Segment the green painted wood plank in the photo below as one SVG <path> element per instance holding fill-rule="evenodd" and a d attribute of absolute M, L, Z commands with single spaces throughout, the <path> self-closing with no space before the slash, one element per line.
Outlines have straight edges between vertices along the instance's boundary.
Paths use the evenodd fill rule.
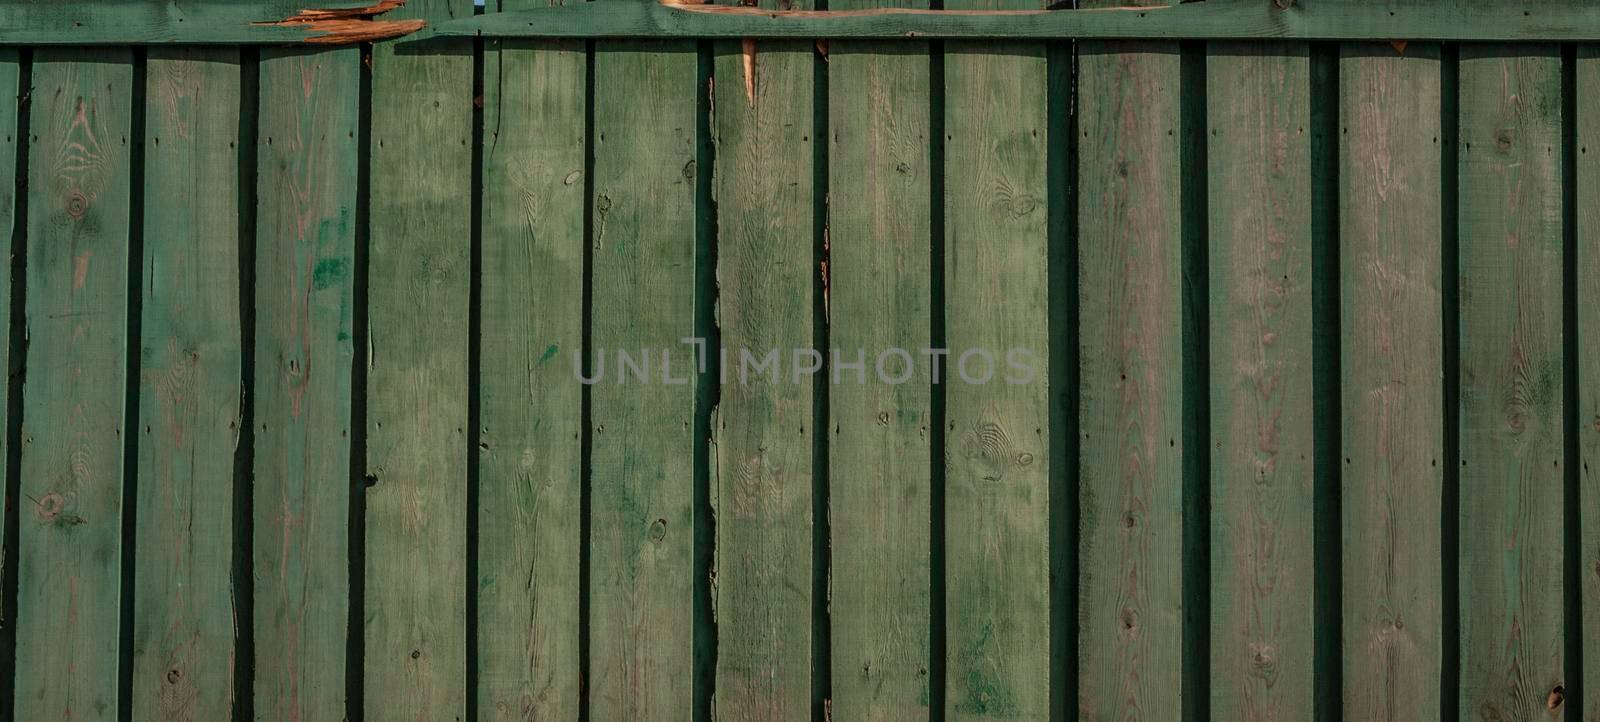
<path fill-rule="evenodd" d="M 592 388 L 590 719 L 598 720 L 688 720 L 692 713 L 693 598 L 694 484 L 696 429 L 695 349 L 679 341 L 695 335 L 697 57 L 692 43 L 607 43 L 597 44 L 594 63 L 595 105 L 592 340 L 597 373 L 604 363 L 605 378 Z M 622 352 L 643 365 L 645 379 L 618 368 Z"/>
<path fill-rule="evenodd" d="M 1343 710 L 1349 719 L 1382 720 L 1433 719 L 1439 717 L 1443 616 L 1441 510 L 1444 446 L 1442 296 L 1441 64 L 1439 47 L 1412 43 L 1401 53 L 1386 43 L 1342 46 L 1340 62 L 1340 155 L 1342 443 L 1343 582 Z"/>
<path fill-rule="evenodd" d="M 16 49 L 0 49 L 0 140 L 0 173 L 9 168 L 15 173 L 19 143 L 17 136 L 19 128 L 18 101 L 21 89 L 19 53 Z M 0 273 L 0 301 L 5 309 L 0 320 L 0 335 L 7 339 L 6 348 L 0 351 L 0 368 L 5 368 L 10 374 L 11 362 L 9 342 L 11 328 L 10 307 L 13 280 L 9 266 Z M 13 237 L 15 224 L 16 184 L 0 183 L 0 239 Z M 0 578 L 4 578 L 4 569 L 17 561 L 7 556 L 10 550 L 0 547 Z M 9 632 L 13 620 L 5 618 L 5 612 L 0 609 L 0 629 Z M 6 538 L 8 516 L 0 513 L 0 539 Z M 0 454 L 6 453 L 10 434 L 0 435 Z M 9 383 L 0 392 L 0 403 L 9 404 Z M 0 472 L 0 485 L 7 489 L 11 488 L 5 472 Z M 15 499 L 0 499 L 0 504 L 11 505 L 21 503 Z"/>
<path fill-rule="evenodd" d="M 470 253 L 473 113 L 473 56 L 467 43 L 433 40 L 424 52 L 413 44 L 382 43 L 373 48 L 370 224 L 367 473 L 372 481 L 366 495 L 364 699 L 368 718 L 447 720 L 464 718 L 466 703 L 466 503 Z M 415 0 L 394 15 L 439 20 L 472 14 L 471 4 L 462 0 Z"/>
<path fill-rule="evenodd" d="M 15 716 L 19 719 L 115 719 L 119 715 L 117 693 L 127 355 L 130 180 L 132 53 L 126 50 L 40 50 L 34 55 L 29 186 L 27 285 L 28 350 L 22 438 Z"/>
<path fill-rule="evenodd" d="M 264 49 L 259 66 L 259 120 L 257 132 L 254 426 L 254 705 L 260 719 L 340 719 L 345 713 L 345 674 L 349 591 L 348 528 L 350 493 L 351 374 L 355 351 L 352 342 L 360 52 L 355 49 L 328 50 Z"/>
<path fill-rule="evenodd" d="M 143 0 L 16 0 L 0 6 L 0 44 L 89 46 L 100 45 L 132 45 L 207 44 L 211 45 L 303 43 L 312 44 L 346 44 L 404 35 L 420 29 L 416 23 L 389 19 L 371 20 L 394 6 L 393 0 L 334 0 L 327 2 L 288 0 L 216 0 L 200 3 L 155 2 Z M 319 22 L 284 22 L 306 6 L 324 12 Z"/>
<path fill-rule="evenodd" d="M 829 497 L 832 716 L 836 719 L 907 722 L 929 718 L 931 703 L 931 520 L 933 404 L 928 358 L 913 356 L 917 366 L 905 382 L 894 386 L 877 378 L 875 358 L 894 347 L 916 354 L 931 346 L 931 203 L 930 104 L 930 62 L 926 44 L 832 43 L 828 57 L 829 106 L 828 315 L 831 347 L 840 353 L 828 363 L 840 382 L 830 384 Z M 874 5 L 871 0 L 829 6 L 848 10 Z M 859 371 L 843 367 L 864 360 Z"/>
<path fill-rule="evenodd" d="M 1464 44 L 1460 52 L 1460 118 L 1461 458 L 1461 710 L 1491 718 L 1526 719 L 1546 716 L 1551 690 L 1563 682 L 1563 520 L 1562 359 L 1561 71 L 1559 48 L 1545 45 L 1508 48 Z"/>
<path fill-rule="evenodd" d="M 145 154 L 144 269 L 139 383 L 140 419 L 134 621 L 133 715 L 135 719 L 228 719 L 234 710 L 235 616 L 232 581 L 234 457 L 241 429 L 241 325 L 239 287 L 239 150 L 241 76 L 238 49 L 199 48 L 152 51 L 147 63 Z"/>
<path fill-rule="evenodd" d="M 1312 713 L 1313 599 L 1313 487 L 1310 102 L 1309 56 L 1306 44 L 1212 44 L 1207 48 L 1209 229 L 1211 473 L 1211 714 L 1218 719 L 1309 719 Z"/>
<path fill-rule="evenodd" d="M 946 343 L 955 359 L 945 378 L 946 572 L 946 720 L 1001 718 L 1044 721 L 1050 716 L 1050 602 L 1049 527 L 1051 458 L 1050 429 L 1048 372 L 1047 183 L 1047 65 L 1043 43 L 950 43 L 945 46 L 945 238 Z M 972 0 L 946 5 L 953 9 L 1038 6 L 1028 0 Z M 985 380 L 991 361 L 996 371 Z"/>
<path fill-rule="evenodd" d="M 1077 410 L 1080 438 L 1079 710 L 1087 719 L 1178 719 L 1183 665 L 1182 544 L 1183 373 L 1180 223 L 1179 54 L 1175 43 L 1078 43 L 1079 201 L 1080 406 Z"/>
<path fill-rule="evenodd" d="M 1474 5 L 1458 0 L 1378 5 L 1356 2 L 1277 3 L 1254 0 L 1214 0 L 1170 6 L 1129 8 L 1120 6 L 1149 3 L 1085 2 L 1072 12 L 1025 10 L 974 13 L 900 8 L 876 12 L 776 12 L 762 8 L 641 2 L 572 5 L 454 21 L 437 29 L 442 34 L 541 37 L 812 38 L 816 37 L 921 40 L 932 38 L 1022 38 L 1160 40 L 1190 39 L 1469 40 L 1494 41 L 1590 41 L 1600 39 L 1600 7 L 1577 2 L 1543 5 L 1533 12 L 1516 3 Z M 867 7 L 856 3 L 845 7 L 829 6 L 832 11 Z"/>
<path fill-rule="evenodd" d="M 723 347 L 728 353 L 714 436 L 713 498 L 717 501 L 717 614 L 719 630 L 715 702 L 717 719 L 802 722 L 812 720 L 813 463 L 816 428 L 813 413 L 813 376 L 793 376 L 793 349 L 812 347 L 814 209 L 813 166 L 814 45 L 803 41 L 717 43 L 714 69 L 720 91 L 714 122 L 717 164 L 714 175 L 718 235 L 718 317 Z M 775 349 L 780 363 L 776 376 L 756 370 L 761 359 Z"/>
<path fill-rule="evenodd" d="M 1578 427 L 1580 474 L 1581 587 L 1581 629 L 1585 632 L 1580 652 L 1584 661 L 1584 678 L 1575 681 L 1584 691 L 1585 708 L 1576 714 L 1583 722 L 1600 722 L 1600 382 L 1600 312 L 1600 229 L 1600 205 L 1581 202 L 1577 205 L 1576 256 L 1578 347 Z M 1579 199 L 1600 184 L 1600 81 L 1600 47 L 1579 46 L 1575 65 L 1576 115 L 1576 180 Z"/>
<path fill-rule="evenodd" d="M 584 329 L 585 99 L 586 55 L 583 42 L 512 40 L 485 42 L 482 293 L 479 539 L 478 694 L 480 714 L 492 720 L 578 719 L 580 703 L 580 598 L 582 386 L 573 377 L 574 360 L 581 355 Z"/>

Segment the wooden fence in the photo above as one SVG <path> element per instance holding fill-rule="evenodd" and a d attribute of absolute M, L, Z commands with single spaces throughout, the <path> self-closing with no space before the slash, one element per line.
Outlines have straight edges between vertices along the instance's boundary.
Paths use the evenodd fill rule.
<path fill-rule="evenodd" d="M 1444 0 L 1394 6 L 1345 0 L 1209 0 L 1179 7 L 996 14 L 811 14 L 614 2 L 546 9 L 543 0 L 422 0 L 295 15 L 280 2 L 5 2 L 0 12 L 1 153 L 0 228 L 11 228 L 9 273 L 1 273 L 5 509 L 0 584 L 0 708 L 18 720 L 1169 720 L 1600 720 L 1600 470 L 1600 117 L 1600 8 Z M 1029 0 L 944 0 L 942 10 L 1037 9 Z M 875 0 L 782 1 L 782 9 L 863 10 Z M 777 371 L 751 370 L 744 352 L 779 351 Z"/>

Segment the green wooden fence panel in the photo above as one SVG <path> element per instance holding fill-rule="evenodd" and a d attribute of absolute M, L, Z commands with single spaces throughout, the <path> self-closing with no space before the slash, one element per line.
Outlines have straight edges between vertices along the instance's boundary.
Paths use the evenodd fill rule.
<path fill-rule="evenodd" d="M 1352 719 L 1431 719 L 1440 715 L 1439 680 L 1443 670 L 1442 507 L 1445 432 L 1443 374 L 1443 258 L 1441 84 L 1440 47 L 1409 44 L 1403 54 L 1388 44 L 1347 44 L 1341 49 L 1339 186 L 1341 309 L 1343 616 L 1343 711 Z"/>
<path fill-rule="evenodd" d="M 716 718 L 774 722 L 812 720 L 813 500 L 816 427 L 812 375 L 795 376 L 793 349 L 810 347 L 813 341 L 815 208 L 813 165 L 816 49 L 811 41 L 716 42 L 714 75 L 719 81 L 712 129 L 717 161 L 713 177 L 717 228 L 717 324 L 728 356 L 721 382 L 715 428 L 711 494 L 716 504 L 716 607 L 719 638 L 717 647 Z M 761 371 L 761 363 L 775 350 L 776 370 Z"/>
<path fill-rule="evenodd" d="M 580 703 L 580 579 L 583 387 L 573 379 L 574 362 L 584 351 L 586 53 L 583 41 L 506 40 L 485 42 L 482 193 L 482 331 L 479 338 L 481 419 L 478 539 L 478 699 L 482 719 L 578 719 Z M 533 3 L 505 3 L 507 9 Z"/>
<path fill-rule="evenodd" d="M 139 389 L 138 484 L 133 646 L 133 714 L 136 719 L 226 719 L 234 712 L 235 608 L 232 588 L 235 454 L 242 429 L 239 198 L 240 61 L 235 47 L 152 50 L 146 65 L 142 308 Z"/>
<path fill-rule="evenodd" d="M 1563 681 L 1563 422 L 1561 140 L 1561 57 L 1557 46 L 1462 46 L 1460 57 L 1460 326 L 1461 340 L 1460 451 L 1461 709 L 1465 715 L 1529 719 L 1547 714 L 1553 691 Z"/>
<path fill-rule="evenodd" d="M 1576 210 L 1576 244 L 1570 261 L 1575 263 L 1578 343 L 1576 408 L 1572 414 L 1579 445 L 1579 503 L 1578 516 L 1581 552 L 1577 561 L 1581 579 L 1580 586 L 1582 643 L 1577 646 L 1584 663 L 1582 679 L 1571 680 L 1585 690 L 1584 708 L 1578 712 L 1584 722 L 1600 722 L 1600 342 L 1589 341 L 1592 334 L 1600 333 L 1600 230 L 1600 205 L 1581 202 Z M 1576 151 L 1574 175 L 1567 179 L 1576 183 L 1574 196 L 1582 199 L 1585 192 L 1600 186 L 1600 91 L 1600 47 L 1587 45 L 1577 48 L 1574 73 L 1576 124 L 1574 131 Z"/>
<path fill-rule="evenodd" d="M 1295 716 L 1313 706 L 1313 522 L 1312 275 L 1310 67 L 1307 45 L 1290 43 L 1212 43 L 1207 58 L 1210 337 L 1211 531 L 1211 712 L 1218 719 L 1268 719 Z"/>
<path fill-rule="evenodd" d="M 16 169 L 19 150 L 26 141 L 17 137 L 20 130 L 19 115 L 22 79 L 21 51 L 14 49 L 0 49 L 0 139 L 0 169 Z M 6 368 L 9 376 L 14 359 L 10 350 L 11 318 L 11 301 L 13 286 L 12 270 L 9 265 L 0 274 L 0 299 L 4 299 L 6 311 L 0 322 L 0 331 L 4 331 L 6 348 L 0 351 L 0 368 Z M 0 232 L 8 239 L 14 236 L 19 220 L 16 216 L 18 188 L 0 182 Z M 7 618 L 11 610 L 0 607 L 0 635 L 14 639 L 16 626 L 14 618 Z M 15 570 L 14 549 L 0 547 L 0 579 L 7 578 L 8 567 Z M 0 539 L 8 539 L 11 531 L 9 514 L 0 514 Z M 9 433 L 0 434 L 0 449 L 9 457 L 11 442 Z M 19 503 L 6 493 L 0 495 L 0 508 Z M 9 466 L 0 478 L 8 493 L 11 487 Z M 10 389 L 8 384 L 0 394 L 0 401 L 5 401 L 9 410 Z M 4 709 L 4 700 L 0 700 L 0 709 Z"/>
<path fill-rule="evenodd" d="M 130 227 L 133 70 L 131 50 L 95 50 L 37 50 L 33 64 L 27 257 L 28 349 L 19 507 L 15 714 L 18 719 L 115 719 L 119 714 L 118 679 L 122 544 L 127 365 Z"/>
<path fill-rule="evenodd" d="M 254 381 L 252 478 L 254 611 L 254 708 L 261 719 L 330 719 L 345 715 L 349 588 L 349 536 L 355 253 L 359 150 L 360 51 L 355 48 L 321 52 L 286 49 L 263 49 L 259 66 L 260 111 L 257 134 Z"/>

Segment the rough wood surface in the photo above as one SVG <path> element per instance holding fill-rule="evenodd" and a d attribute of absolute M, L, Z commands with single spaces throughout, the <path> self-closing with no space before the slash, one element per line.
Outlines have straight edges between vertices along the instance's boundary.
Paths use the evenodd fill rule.
<path fill-rule="evenodd" d="M 0 49 L 0 141 L 0 175 L 10 168 L 15 173 L 19 151 L 26 141 L 18 138 L 19 120 L 19 98 L 22 88 L 20 53 L 16 48 Z M 14 280 L 9 266 L 0 273 L 0 306 L 5 309 L 0 315 L 0 336 L 8 339 L 6 346 L 0 353 L 0 366 L 10 374 L 13 361 L 9 345 L 9 336 L 11 330 L 10 303 Z M 11 238 L 15 232 L 16 185 L 0 182 L 0 238 Z M 0 546 L 0 579 L 4 578 L 5 569 L 16 563 L 13 550 Z M 14 634 L 14 620 L 6 618 L 7 610 L 0 610 L 0 635 Z M 0 511 L 19 507 L 19 500 L 14 498 L 0 498 Z M 0 539 L 5 539 L 10 515 L 0 513 Z M 9 453 L 10 435 L 0 433 L 0 453 Z M 0 402 L 9 406 L 9 384 L 0 389 Z M 8 471 L 0 473 L 0 483 L 10 490 Z M 4 700 L 0 700 L 0 710 L 4 710 Z"/>
<path fill-rule="evenodd" d="M 830 132 L 828 314 L 830 345 L 841 353 L 828 363 L 840 382 L 830 385 L 829 465 L 831 546 L 832 718 L 876 722 L 913 722 L 930 716 L 931 625 L 930 514 L 932 474 L 932 402 L 928 358 L 919 354 L 931 345 L 931 199 L 930 106 L 930 63 L 926 44 L 838 43 L 828 50 Z M 892 347 L 913 353 L 916 369 L 902 385 L 888 385 L 876 375 L 875 358 Z M 850 9 L 871 4 L 871 0 L 834 3 Z M 843 368 L 863 360 L 865 367 Z"/>
<path fill-rule="evenodd" d="M 945 45 L 944 172 L 946 339 L 953 361 L 944 374 L 946 503 L 945 509 L 947 677 L 946 720 L 993 719 L 1048 720 L 1050 712 L 1050 518 L 1051 432 L 1049 416 L 1047 232 L 1047 65 L 1043 43 L 951 43 Z M 955 8 L 1030 7 L 1029 0 L 970 0 L 946 5 Z"/>
<path fill-rule="evenodd" d="M 273 49 L 263 51 L 259 69 L 260 114 L 257 132 L 256 319 L 253 438 L 255 710 L 261 719 L 338 719 L 344 716 L 349 593 L 348 539 L 354 302 L 354 266 L 360 54 L 356 49 L 318 51 Z"/>
<path fill-rule="evenodd" d="M 720 91 L 714 121 L 717 162 L 714 175 L 718 236 L 718 319 L 723 346 L 729 353 L 714 436 L 712 495 L 717 504 L 717 617 L 721 633 L 717 653 L 716 718 L 768 722 L 812 720 L 812 535 L 814 434 L 812 376 L 793 376 L 793 349 L 811 347 L 813 330 L 813 111 L 814 45 L 803 41 L 717 43 L 714 71 Z M 776 378 L 755 368 L 774 349 L 780 362 Z"/>
<path fill-rule="evenodd" d="M 239 283 L 239 161 L 240 66 L 237 48 L 162 49 L 151 52 L 146 66 L 144 264 L 139 384 L 140 420 L 133 651 L 133 716 L 138 719 L 228 719 L 234 710 L 235 614 L 232 573 L 235 452 L 241 431 L 241 325 Z"/>
<path fill-rule="evenodd" d="M 692 43 L 598 43 L 594 65 L 595 107 L 592 340 L 596 372 L 604 362 L 606 377 L 591 389 L 592 455 L 590 718 L 596 720 L 689 720 L 692 710 L 693 598 L 698 581 L 693 574 L 695 444 L 696 387 L 695 348 L 679 340 L 695 335 L 696 194 L 697 58 Z M 618 367 L 621 351 L 642 362 L 647 380 Z"/>
<path fill-rule="evenodd" d="M 1182 605 L 1183 383 L 1180 221 L 1179 54 L 1175 43 L 1086 43 L 1078 43 L 1079 63 L 1079 201 L 1080 405 L 1078 411 L 1081 465 L 1079 708 L 1085 719 L 1176 719 L 1180 716 L 1183 626 Z"/>
<path fill-rule="evenodd" d="M 577 719 L 579 715 L 579 604 L 580 598 L 582 385 L 574 377 L 574 361 L 581 355 L 584 330 L 585 94 L 586 54 L 582 41 L 510 40 L 485 42 L 481 376 L 479 536 L 477 659 L 480 715 L 491 720 Z"/>
<path fill-rule="evenodd" d="M 1402 54 L 1386 43 L 1344 45 L 1340 60 L 1340 237 L 1342 393 L 1343 634 L 1343 710 L 1348 719 L 1399 721 L 1437 718 L 1440 712 L 1443 595 L 1440 521 L 1444 451 L 1442 284 L 1441 68 L 1437 45 L 1409 44 Z"/>
<path fill-rule="evenodd" d="M 131 111 L 133 64 L 129 50 L 40 50 L 34 56 L 28 218 L 27 298 L 28 349 L 23 417 L 19 525 L 19 556 L 15 717 L 19 719 L 117 720 L 118 664 L 127 366 Z"/>
<path fill-rule="evenodd" d="M 1577 713 L 1583 722 L 1600 722 L 1600 205 L 1580 201 L 1577 207 L 1576 250 L 1578 353 L 1577 437 L 1579 441 L 1581 558 L 1577 561 L 1580 566 L 1584 678 L 1573 681 L 1584 689 L 1585 709 Z M 1575 78 L 1577 124 L 1574 130 L 1577 148 L 1575 178 L 1580 200 L 1590 189 L 1600 188 L 1600 120 L 1594 109 L 1600 106 L 1600 50 L 1593 46 L 1580 46 L 1577 51 Z"/>
<path fill-rule="evenodd" d="M 35 45 L 153 45 L 192 44 L 221 45 L 269 43 L 351 44 L 398 37 L 421 30 L 423 24 L 417 19 L 375 19 L 402 4 L 403 0 L 336 0 L 329 2 L 290 0 L 242 0 L 190 3 L 129 1 L 105 2 L 94 0 L 19 0 L 0 5 L 0 43 Z"/>
<path fill-rule="evenodd" d="M 431 40 L 426 51 L 403 43 L 380 44 L 373 49 L 369 280 L 370 286 L 367 410 L 364 699 L 368 719 L 454 720 L 466 716 L 466 623 L 468 336 L 471 206 L 465 197 L 472 185 L 473 56 L 467 42 Z M 472 4 L 463 0 L 416 0 L 393 14 L 439 20 L 472 14 Z"/>
<path fill-rule="evenodd" d="M 1306 44 L 1212 44 L 1206 61 L 1208 123 L 1211 418 L 1211 715 L 1220 720 L 1299 718 L 1312 711 L 1313 597 L 1312 259 L 1309 56 Z"/>
<path fill-rule="evenodd" d="M 1563 682 L 1563 419 L 1561 147 L 1561 61 L 1558 47 L 1463 45 L 1460 52 L 1460 91 L 1461 475 L 1460 479 L 1461 709 L 1466 714 L 1505 719 L 1546 718 Z"/>

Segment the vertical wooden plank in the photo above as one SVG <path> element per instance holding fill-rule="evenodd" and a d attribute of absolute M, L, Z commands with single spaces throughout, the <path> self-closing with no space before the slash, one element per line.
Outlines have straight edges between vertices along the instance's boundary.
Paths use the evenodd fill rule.
<path fill-rule="evenodd" d="M 354 48 L 318 51 L 263 48 L 259 71 L 260 114 L 257 133 L 256 328 L 254 391 L 254 556 L 255 710 L 260 719 L 339 719 L 345 715 L 345 679 L 349 581 L 348 551 L 354 247 L 357 178 L 360 51 Z"/>
<path fill-rule="evenodd" d="M 482 293 L 479 541 L 478 689 L 480 714 L 495 720 L 578 719 L 579 705 L 582 385 L 573 378 L 573 364 L 582 352 L 585 188 L 585 48 L 583 40 L 549 41 L 485 40 Z M 500 10 L 545 3 L 532 1 L 503 3 Z"/>
<path fill-rule="evenodd" d="M 1462 711 L 1487 718 L 1526 719 L 1547 716 L 1552 690 L 1563 683 L 1563 518 L 1562 361 L 1561 62 L 1556 46 L 1463 45 L 1460 63 L 1460 107 L 1461 487 L 1461 534 Z"/>
<path fill-rule="evenodd" d="M 151 49 L 147 67 L 145 158 L 144 268 L 140 365 L 140 419 L 134 622 L 133 716 L 137 719 L 227 719 L 232 715 L 235 617 L 232 583 L 234 460 L 241 424 L 241 329 L 239 299 L 239 159 L 240 67 L 237 48 Z"/>
<path fill-rule="evenodd" d="M 1176 43 L 1079 42 L 1079 190 L 1080 424 L 1080 713 L 1088 719 L 1127 718 L 1177 719 L 1181 709 L 1182 639 L 1183 361 L 1181 253 L 1179 51 Z"/>
<path fill-rule="evenodd" d="M 834 42 L 829 51 L 829 317 L 832 360 L 829 456 L 831 546 L 832 710 L 835 719 L 906 722 L 928 718 L 930 702 L 931 571 L 930 538 L 932 400 L 929 357 L 914 357 L 914 369 L 902 384 L 886 384 L 875 371 L 876 357 L 894 347 L 916 354 L 931 346 L 931 175 L 930 96 L 930 62 L 926 44 L 914 42 Z M 852 0 L 829 4 L 835 10 L 888 6 L 923 7 L 923 2 Z M 897 374 L 903 361 L 890 357 L 887 368 Z"/>
<path fill-rule="evenodd" d="M 1313 602 L 1313 511 L 1312 322 L 1309 56 L 1304 43 L 1212 43 L 1208 48 L 1207 68 L 1210 310 L 1211 468 L 1211 713 L 1218 719 L 1310 718 L 1312 712 Z"/>
<path fill-rule="evenodd" d="M 464 718 L 466 703 L 466 539 L 468 327 L 473 129 L 473 58 L 468 41 L 414 37 L 375 45 L 372 55 L 372 121 L 370 203 L 368 413 L 364 682 L 365 711 L 368 718 L 448 720 Z M 463 0 L 419 0 L 388 16 L 427 19 L 432 25 L 472 14 L 472 4 Z"/>
<path fill-rule="evenodd" d="M 21 76 L 20 51 L 14 48 L 0 49 L 0 140 L 0 211 L 0 243 L 10 243 L 15 233 L 16 184 L 3 182 L 3 174 L 9 169 L 14 179 L 17 168 L 18 149 L 26 140 L 19 138 L 19 95 L 21 91 Z M 0 272 L 0 320 L 0 338 L 5 338 L 5 348 L 0 350 L 0 367 L 10 373 L 11 363 L 9 338 L 11 329 L 10 304 L 13 282 L 9 260 L 11 256 L 7 245 L 8 266 Z M 0 545 L 0 579 L 4 578 L 4 570 L 17 560 L 8 557 L 9 549 Z M 0 404 L 9 409 L 9 381 L 0 390 Z M 0 436 L 0 455 L 6 455 L 10 436 L 8 430 Z M 7 514 L 0 513 L 0 540 L 7 539 Z M 20 503 L 19 499 L 4 498 L 0 492 L 0 511 Z M 5 618 L 5 610 L 0 610 L 0 630 L 10 630 L 14 620 Z M 0 487 L 9 491 L 11 479 L 6 478 L 7 471 L 0 471 Z"/>
<path fill-rule="evenodd" d="M 117 697 L 122 506 L 127 360 L 130 173 L 132 53 L 125 49 L 40 49 L 35 54 L 31 128 L 27 288 L 28 356 L 22 442 L 19 547 L 16 718 L 115 720 L 119 714 Z"/>
<path fill-rule="evenodd" d="M 1585 708 L 1576 713 L 1583 722 L 1600 722 L 1600 205 L 1581 201 L 1577 206 L 1577 237 L 1576 260 L 1578 332 L 1578 426 L 1580 474 L 1581 587 L 1584 678 L 1576 681 L 1584 691 Z M 1576 177 L 1578 198 L 1600 186 L 1600 46 L 1582 45 L 1578 46 L 1575 72 L 1576 106 Z"/>
<path fill-rule="evenodd" d="M 1047 65 L 1043 43 L 950 42 L 945 45 L 945 249 L 946 341 L 954 361 L 945 377 L 946 561 L 947 719 L 1048 719 L 1050 700 L 1050 595 L 1049 536 L 1051 432 L 1049 420 L 1047 230 Z M 955 10 L 1037 8 L 1030 0 L 969 0 L 945 4 Z"/>
<path fill-rule="evenodd" d="M 591 391 L 592 455 L 590 718 L 597 720 L 687 720 L 692 712 L 693 595 L 694 475 L 696 406 L 695 349 L 679 340 L 695 335 L 697 56 L 691 42 L 602 41 L 595 48 L 595 98 L 592 339 L 595 369 L 607 374 Z M 643 374 L 634 376 L 618 363 L 622 353 L 643 364 Z"/>
<path fill-rule="evenodd" d="M 717 658 L 717 719 L 801 722 L 812 718 L 812 535 L 814 435 L 812 376 L 793 374 L 794 349 L 811 348 L 813 327 L 813 153 L 814 47 L 810 41 L 717 42 L 715 72 L 721 92 L 713 121 L 718 158 L 714 176 L 718 232 L 719 327 L 728 365 L 722 382 L 714 443 L 713 498 L 717 499 L 717 612 L 720 630 Z M 775 350 L 779 356 L 776 376 L 756 370 L 762 359 Z M 763 7 L 809 8 L 810 2 L 766 2 Z"/>
<path fill-rule="evenodd" d="M 1343 712 L 1353 720 L 1413 720 L 1439 717 L 1443 614 L 1441 502 L 1444 454 L 1442 295 L 1441 63 L 1438 45 L 1411 44 L 1401 53 L 1388 44 L 1346 44 L 1341 48 L 1340 71 L 1341 384 L 1342 400 L 1343 626 Z"/>

